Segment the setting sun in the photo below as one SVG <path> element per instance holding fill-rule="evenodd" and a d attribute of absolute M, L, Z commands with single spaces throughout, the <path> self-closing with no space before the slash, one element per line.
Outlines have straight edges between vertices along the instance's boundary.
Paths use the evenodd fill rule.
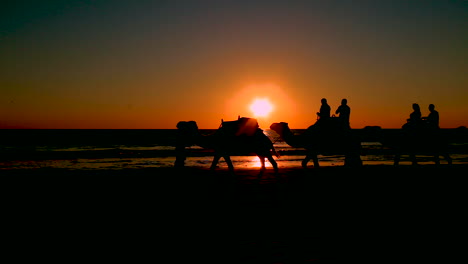
<path fill-rule="evenodd" d="M 273 107 L 269 100 L 265 98 L 261 99 L 256 98 L 252 103 L 250 107 L 250 109 L 255 117 L 266 117 L 273 109 Z"/>

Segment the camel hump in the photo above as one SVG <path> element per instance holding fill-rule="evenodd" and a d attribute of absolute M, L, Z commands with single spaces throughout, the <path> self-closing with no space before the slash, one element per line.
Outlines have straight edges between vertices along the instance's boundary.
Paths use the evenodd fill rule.
<path fill-rule="evenodd" d="M 222 131 L 224 135 L 231 136 L 254 136 L 257 131 L 259 128 L 258 122 L 257 120 L 253 118 L 243 117 L 239 117 L 238 120 L 230 121 L 222 121 L 222 123 L 220 127 L 220 131 Z"/>

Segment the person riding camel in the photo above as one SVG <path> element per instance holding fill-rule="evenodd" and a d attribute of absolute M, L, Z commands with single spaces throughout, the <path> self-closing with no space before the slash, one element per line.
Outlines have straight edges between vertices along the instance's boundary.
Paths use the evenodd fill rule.
<path fill-rule="evenodd" d="M 350 127 L 350 123 L 349 121 L 350 117 L 350 113 L 351 109 L 350 108 L 347 104 L 347 99 L 342 99 L 341 101 L 341 105 L 339 106 L 335 112 L 335 114 L 339 114 L 339 118 L 341 127 L 347 129 L 351 128 Z"/>
<path fill-rule="evenodd" d="M 326 120 L 330 118 L 331 108 L 328 104 L 326 98 L 322 98 L 321 101 L 321 105 L 320 110 L 321 111 L 317 112 L 318 120 Z"/>
<path fill-rule="evenodd" d="M 428 116 L 427 117 L 423 117 L 422 120 L 426 121 L 428 128 L 433 129 L 438 129 L 439 127 L 439 115 L 438 111 L 435 110 L 435 105 L 430 103 L 428 108 L 430 112 Z"/>
<path fill-rule="evenodd" d="M 408 119 L 406 124 L 404 124 L 402 128 L 407 129 L 418 129 L 421 127 L 422 121 L 422 115 L 421 113 L 419 104 L 415 103 L 412 104 L 413 111 L 410 115 Z"/>

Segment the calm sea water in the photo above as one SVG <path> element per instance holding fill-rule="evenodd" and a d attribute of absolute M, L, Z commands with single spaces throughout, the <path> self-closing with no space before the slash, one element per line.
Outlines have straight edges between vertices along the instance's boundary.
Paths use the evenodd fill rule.
<path fill-rule="evenodd" d="M 76 170 L 86 170 L 133 169 L 155 167 L 173 167 L 175 159 L 176 129 L 112 130 L 13 130 L 0 130 L 0 170 L 51 168 L 56 168 Z M 280 168 L 300 166 L 301 162 L 305 155 L 304 149 L 291 147 L 281 140 L 275 132 L 267 129 L 263 131 L 272 140 L 277 151 L 282 155 L 276 159 Z M 363 152 L 362 158 L 364 165 L 389 165 L 393 163 L 393 156 L 384 150 L 379 142 L 362 142 Z M 188 147 L 189 156 L 185 164 L 190 167 L 209 167 L 213 158 L 212 153 L 197 146 Z M 235 168 L 253 168 L 260 167 L 259 159 L 255 156 L 233 156 L 232 160 Z M 342 166 L 345 158 L 341 155 L 334 156 L 319 156 L 320 166 Z M 451 155 L 454 164 L 468 164 L 468 153 L 464 151 L 457 151 Z M 431 157 L 423 156 L 418 156 L 419 164 L 432 163 Z M 228 169 L 226 164 L 222 158 L 219 164 L 219 169 Z M 411 164 L 407 157 L 403 155 L 401 165 Z M 206 129 L 201 131 L 204 135 L 213 134 L 215 130 Z M 303 133 L 303 129 L 293 129 L 293 133 Z M 456 149 L 466 149 L 467 143 L 456 143 L 464 146 Z M 266 166 L 271 168 L 271 164 L 267 161 Z M 442 159 L 441 164 L 447 163 Z M 312 162 L 308 165 L 312 166 Z"/>

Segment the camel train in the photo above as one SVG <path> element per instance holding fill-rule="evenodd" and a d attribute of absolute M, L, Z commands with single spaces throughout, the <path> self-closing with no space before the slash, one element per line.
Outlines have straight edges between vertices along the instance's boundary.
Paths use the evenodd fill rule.
<path fill-rule="evenodd" d="M 222 156 L 226 162 L 230 171 L 233 172 L 234 168 L 230 157 L 234 155 L 257 155 L 261 164 L 260 175 L 266 170 L 265 163 L 266 157 L 272 165 L 275 175 L 278 171 L 277 163 L 274 159 L 272 155 L 279 156 L 274 147 L 272 142 L 263 132 L 259 127 L 256 119 L 245 117 L 238 117 L 238 119 L 233 121 L 222 121 L 220 127 L 211 135 L 203 135 L 201 134 L 195 121 L 181 121 L 177 124 L 178 134 L 177 138 L 175 167 L 184 167 L 184 163 L 186 158 L 185 148 L 193 145 L 197 145 L 206 149 L 210 149 L 214 151 L 214 157 L 210 169 L 215 169 Z M 286 143 L 294 147 L 306 148 L 307 154 L 302 163 L 303 167 L 307 169 L 307 163 L 312 159 L 315 167 L 319 167 L 319 163 L 317 155 L 332 155 L 341 154 L 345 155 L 345 166 L 352 167 L 361 166 L 360 151 L 361 147 L 360 142 L 356 136 L 350 131 L 344 131 L 332 127 L 328 129 L 324 129 L 316 124 L 312 126 L 302 135 L 297 136 L 293 135 L 285 122 L 271 124 L 270 128 L 280 135 Z"/>
<path fill-rule="evenodd" d="M 419 128 L 415 130 L 407 129 L 404 125 L 397 133 L 390 135 L 385 135 L 380 127 L 366 127 L 360 131 L 342 126 L 338 117 L 330 117 L 326 123 L 319 120 L 308 128 L 301 134 L 294 134 L 286 122 L 271 123 L 270 129 L 276 132 L 282 140 L 292 147 L 306 149 L 306 155 L 301 163 L 303 168 L 308 168 L 308 164 L 311 159 L 315 168 L 320 166 L 318 155 L 326 156 L 331 155 L 344 155 L 344 166 L 352 169 L 363 165 L 361 158 L 362 153 L 361 142 L 373 138 L 385 147 L 391 150 L 394 156 L 394 165 L 398 165 L 402 155 L 409 155 L 413 165 L 417 165 L 416 154 L 433 154 L 435 164 L 440 164 L 439 156 L 443 156 L 447 160 L 448 164 L 452 163 L 448 150 L 448 144 L 437 130 L 428 130 L 424 128 Z M 215 170 L 221 157 L 223 157 L 228 166 L 229 171 L 234 172 L 234 167 L 230 157 L 237 155 L 255 155 L 259 158 L 261 165 L 259 177 L 265 170 L 265 157 L 270 161 L 276 175 L 278 171 L 278 165 L 272 155 L 279 156 L 274 147 L 272 142 L 259 127 L 256 119 L 239 116 L 237 120 L 229 121 L 222 121 L 220 126 L 212 135 L 202 135 L 195 121 L 180 121 L 177 125 L 178 134 L 177 138 L 175 167 L 184 167 L 186 156 L 186 147 L 197 145 L 203 148 L 213 150 L 214 156 L 210 169 Z"/>

